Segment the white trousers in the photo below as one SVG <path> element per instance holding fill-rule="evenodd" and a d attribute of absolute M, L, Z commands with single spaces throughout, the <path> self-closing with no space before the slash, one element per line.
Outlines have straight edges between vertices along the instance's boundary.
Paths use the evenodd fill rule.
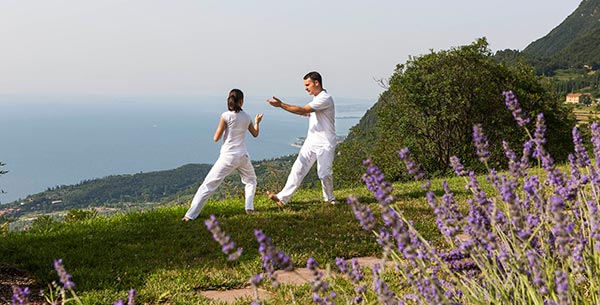
<path fill-rule="evenodd" d="M 288 202 L 296 191 L 314 163 L 317 162 L 317 173 L 322 185 L 323 200 L 328 202 L 334 200 L 333 187 L 332 165 L 335 153 L 335 147 L 327 146 L 320 146 L 305 144 L 302 147 L 293 165 L 290 173 L 284 187 L 276 196 L 284 203 Z"/>
<path fill-rule="evenodd" d="M 226 177 L 232 173 L 236 169 L 240 172 L 241 180 L 245 185 L 245 210 L 254 210 L 253 202 L 256 190 L 257 181 L 255 172 L 250 160 L 248 153 L 244 152 L 243 153 L 221 154 L 207 175 L 193 198 L 191 205 L 185 216 L 191 219 L 196 219 L 200 213 L 209 198 L 216 190 Z"/>

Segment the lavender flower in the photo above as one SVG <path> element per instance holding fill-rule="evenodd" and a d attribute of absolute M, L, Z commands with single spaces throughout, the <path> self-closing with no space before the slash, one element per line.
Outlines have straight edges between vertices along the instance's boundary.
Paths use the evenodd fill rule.
<path fill-rule="evenodd" d="M 205 224 L 207 228 L 213 235 L 213 239 L 219 243 L 222 247 L 222 252 L 228 255 L 229 260 L 235 260 L 240 257 L 242 252 L 242 248 L 235 249 L 235 243 L 231 240 L 230 236 L 225 233 L 220 227 L 220 223 L 219 223 L 214 215 L 211 215 L 209 219 L 205 220 Z"/>
<path fill-rule="evenodd" d="M 344 274 L 346 274 L 348 271 L 346 261 L 342 258 L 338 258 L 340 257 L 336 258 L 336 265 L 341 273 Z"/>
<path fill-rule="evenodd" d="M 132 289 L 129 292 L 128 297 L 128 301 L 127 305 L 135 305 L 136 296 L 137 294 L 136 290 Z"/>
<path fill-rule="evenodd" d="M 66 272 L 65 268 L 64 267 L 62 259 L 57 259 L 59 260 L 54 260 L 54 268 L 59 276 L 60 277 L 60 281 L 63 285 L 64 289 L 71 289 L 75 287 L 75 283 L 71 281 L 72 276 Z"/>
<path fill-rule="evenodd" d="M 263 281 L 264 279 L 264 275 L 263 273 L 259 273 L 254 275 L 250 278 L 249 283 L 254 287 L 259 287 Z"/>
<path fill-rule="evenodd" d="M 425 174 L 418 165 L 414 162 L 410 156 L 410 152 L 408 148 L 403 148 L 398 151 L 398 153 L 401 159 L 405 164 L 407 168 L 409 174 L 413 176 L 416 181 L 420 180 L 424 178 Z"/>
<path fill-rule="evenodd" d="M 381 264 L 375 264 L 373 268 L 373 282 L 374 290 L 378 296 L 378 300 L 380 304 L 389 305 L 396 304 L 396 296 L 394 292 L 390 290 L 389 286 L 385 283 L 384 279 L 380 275 Z"/>
<path fill-rule="evenodd" d="M 459 215 L 458 210 L 458 206 L 450 189 L 445 179 L 442 183 L 445 191 L 445 193 L 442 197 L 442 203 L 440 204 L 432 191 L 428 191 L 426 194 L 427 199 L 436 216 L 436 225 L 442 234 L 449 237 L 454 237 L 460 229 L 459 222 L 461 217 Z"/>
<path fill-rule="evenodd" d="M 567 276 L 567 275 L 564 271 L 560 270 L 556 270 L 555 273 L 555 280 L 556 290 L 559 300 L 559 304 L 563 305 L 564 304 L 570 304 L 569 295 L 569 282 Z"/>
<path fill-rule="evenodd" d="M 272 282 L 273 286 L 276 287 L 279 285 L 274 271 L 278 269 L 289 271 L 293 270 L 294 266 L 289 256 L 282 251 L 277 250 L 273 244 L 272 240 L 267 236 L 260 230 L 255 230 L 254 233 L 256 238 L 259 243 L 259 248 L 258 250 L 261 255 L 261 259 L 263 262 L 263 269 L 265 270 L 266 274 Z"/>
<path fill-rule="evenodd" d="M 31 294 L 31 292 L 28 287 L 22 288 L 15 286 L 13 286 L 13 288 L 12 305 L 22 305 L 29 304 L 29 298 Z"/>
<path fill-rule="evenodd" d="M 451 166 L 454 170 L 457 176 L 464 176 L 468 173 L 467 172 L 457 156 L 454 156 L 450 157 L 450 164 Z"/>
<path fill-rule="evenodd" d="M 539 290 L 541 295 L 548 295 L 549 292 L 547 284 L 547 277 L 544 271 L 537 253 L 532 250 L 527 250 L 526 254 L 529 265 L 533 279 L 533 282 Z"/>
<path fill-rule="evenodd" d="M 530 122 L 530 119 L 526 117 L 519 103 L 519 102 L 515 96 L 512 91 L 504 91 L 503 94 L 505 98 L 505 103 L 508 109 L 511 110 L 512 114 L 518 125 L 522 127 L 526 125 L 526 124 Z"/>
<path fill-rule="evenodd" d="M 347 200 L 348 204 L 351 206 L 354 213 L 356 219 L 359 220 L 362 226 L 365 230 L 370 231 L 374 229 L 375 223 L 374 217 L 370 209 L 367 205 L 361 204 L 358 200 L 355 195 L 350 195 Z"/>
<path fill-rule="evenodd" d="M 489 144 L 485 135 L 482 128 L 481 124 L 478 124 L 473 127 L 473 141 L 475 145 L 476 149 L 476 153 L 482 163 L 486 163 L 489 159 Z"/>
<path fill-rule="evenodd" d="M 311 283 L 313 295 L 313 301 L 320 305 L 327 305 L 334 304 L 333 300 L 334 300 L 337 295 L 332 291 L 329 297 L 325 296 L 321 296 L 320 293 L 326 294 L 329 289 L 329 284 L 323 278 L 323 273 L 318 270 L 318 263 L 312 257 L 307 260 L 307 267 L 311 272 L 314 277 L 314 279 Z"/>
<path fill-rule="evenodd" d="M 591 141 L 593 145 L 593 151 L 596 162 L 596 167 L 600 167 L 600 126 L 597 122 L 593 122 L 590 126 L 590 128 L 592 136 Z"/>
<path fill-rule="evenodd" d="M 584 168 L 592 165 L 589 156 L 585 147 L 583 141 L 581 134 L 576 125 L 572 131 L 573 140 L 576 160 L 578 166 Z"/>
<path fill-rule="evenodd" d="M 352 269 L 350 270 L 347 265 L 347 262 L 342 258 L 336 258 L 336 264 L 341 273 L 347 275 L 350 280 L 354 283 L 355 287 L 355 291 L 357 294 L 351 301 L 351 303 L 357 304 L 361 303 L 363 299 L 362 295 L 367 292 L 367 287 L 364 285 L 359 285 L 363 279 L 362 270 L 356 258 L 351 259 L 351 265 Z"/>
<path fill-rule="evenodd" d="M 393 190 L 393 186 L 389 182 L 385 181 L 385 177 L 384 175 L 377 166 L 373 165 L 371 159 L 363 160 L 363 164 L 367 165 L 367 172 L 362 177 L 362 179 L 365 183 L 367 187 L 370 191 L 374 193 L 374 197 L 378 201 L 380 205 L 388 205 L 394 201 L 395 199 L 392 194 Z"/>
<path fill-rule="evenodd" d="M 128 294 L 128 298 L 127 305 L 135 305 L 135 300 L 137 292 L 133 289 L 131 289 Z M 124 301 L 121 298 L 113 303 L 113 305 L 125 305 Z"/>

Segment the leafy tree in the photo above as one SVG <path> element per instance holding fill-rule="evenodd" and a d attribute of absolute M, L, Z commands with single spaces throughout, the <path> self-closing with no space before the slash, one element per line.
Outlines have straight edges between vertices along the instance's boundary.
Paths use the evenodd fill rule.
<path fill-rule="evenodd" d="M 456 154 L 468 168 L 482 168 L 477 160 L 472 142 L 472 126 L 481 123 L 491 145 L 491 166 L 502 169 L 503 151 L 501 141 L 506 140 L 516 149 L 523 140 L 523 132 L 518 130 L 511 113 L 506 108 L 502 91 L 512 90 L 528 116 L 532 118 L 539 113 L 544 113 L 547 126 L 548 148 L 555 158 L 563 161 L 570 148 L 570 129 L 574 124 L 573 116 L 538 78 L 531 67 L 521 64 L 510 67 L 494 62 L 486 40 L 482 38 L 472 44 L 412 58 L 404 65 L 398 65 L 389 82 L 389 89 L 382 94 L 378 102 L 377 122 L 367 138 L 361 139 L 361 143 L 349 143 L 340 147 L 338 162 L 355 162 L 344 164 L 337 164 L 337 168 L 353 166 L 358 173 L 362 170 L 356 161 L 370 156 L 379 167 L 385 169 L 386 177 L 391 180 L 406 179 L 404 166 L 398 163 L 397 150 L 408 146 L 412 154 L 428 173 L 441 174 L 449 172 L 449 158 Z M 336 177 L 339 181 L 348 183 L 359 180 L 360 175 L 346 172 L 344 177 Z M 347 147 L 362 147 L 362 150 L 347 150 Z"/>

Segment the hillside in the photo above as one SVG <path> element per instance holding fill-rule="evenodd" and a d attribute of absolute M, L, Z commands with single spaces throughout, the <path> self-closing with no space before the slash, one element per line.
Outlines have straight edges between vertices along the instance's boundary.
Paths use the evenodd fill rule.
<path fill-rule="evenodd" d="M 28 196 L 24 199 L 9 203 L 0 205 L 0 215 L 6 219 L 14 219 L 27 216 L 30 218 L 49 213 L 63 212 L 72 209 L 81 209 L 101 207 L 117 210 L 131 209 L 133 207 L 158 206 L 167 204 L 174 201 L 185 204 L 192 196 L 212 166 L 208 164 L 188 164 L 175 169 L 128 175 L 117 175 L 83 181 L 74 185 L 65 185 L 49 188 L 45 191 Z M 259 187 L 258 192 L 277 189 L 282 187 L 292 164 L 295 159 L 295 154 L 272 159 L 253 162 L 257 176 Z M 213 197 L 217 199 L 243 195 L 244 189 L 237 172 L 227 178 Z M 315 173 L 311 173 L 305 180 L 303 185 L 307 187 L 315 186 L 318 179 Z"/>
<path fill-rule="evenodd" d="M 523 53 L 531 56 L 544 58 L 556 56 L 562 53 L 564 55 L 566 51 L 574 49 L 576 45 L 583 47 L 595 46 L 583 42 L 589 40 L 598 42 L 598 37 L 593 35 L 596 30 L 600 29 L 600 0 L 583 0 L 577 9 L 573 12 L 560 24 L 545 36 L 533 42 L 523 50 Z M 596 46 L 594 54 L 600 51 Z"/>

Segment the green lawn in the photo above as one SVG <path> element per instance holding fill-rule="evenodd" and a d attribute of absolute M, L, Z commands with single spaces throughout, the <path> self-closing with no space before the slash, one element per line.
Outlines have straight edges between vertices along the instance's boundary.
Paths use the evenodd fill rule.
<path fill-rule="evenodd" d="M 369 203 L 372 210 L 378 214 L 377 204 L 365 187 L 335 191 L 340 204 L 333 206 L 321 202 L 320 190 L 300 190 L 286 208 L 279 208 L 262 195 L 256 196 L 256 215 L 244 214 L 242 198 L 216 202 L 210 200 L 197 221 L 185 223 L 180 220 L 188 206 L 166 207 L 144 212 L 136 212 L 59 225 L 44 233 L 20 232 L 0 236 L 0 266 L 22 269 L 32 273 L 41 289 L 58 278 L 52 266 L 53 259 L 62 258 L 66 269 L 73 277 L 76 292 L 86 304 L 110 304 L 120 298 L 126 298 L 128 289 L 138 290 L 138 303 L 201 304 L 214 304 L 200 295 L 201 290 L 238 288 L 245 287 L 252 275 L 261 271 L 261 262 L 253 229 L 261 229 L 270 237 L 277 248 L 286 252 L 297 266 L 305 267 L 308 257 L 314 257 L 322 267 L 329 264 L 335 268 L 335 257 L 380 256 L 380 250 L 374 233 L 363 230 L 346 201 L 347 195 L 356 194 L 362 203 Z M 395 207 L 411 220 L 424 237 L 438 243 L 441 239 L 435 224 L 435 218 L 425 199 L 419 183 L 395 184 L 395 193 L 398 198 Z M 212 214 L 216 216 L 222 227 L 244 251 L 237 261 L 229 261 L 204 225 L 204 220 Z M 449 180 L 457 198 L 464 204 L 466 196 L 463 179 L 453 178 Z M 297 303 L 310 302 L 310 289 L 306 286 L 293 288 Z M 441 180 L 433 180 L 433 189 L 441 196 Z"/>

